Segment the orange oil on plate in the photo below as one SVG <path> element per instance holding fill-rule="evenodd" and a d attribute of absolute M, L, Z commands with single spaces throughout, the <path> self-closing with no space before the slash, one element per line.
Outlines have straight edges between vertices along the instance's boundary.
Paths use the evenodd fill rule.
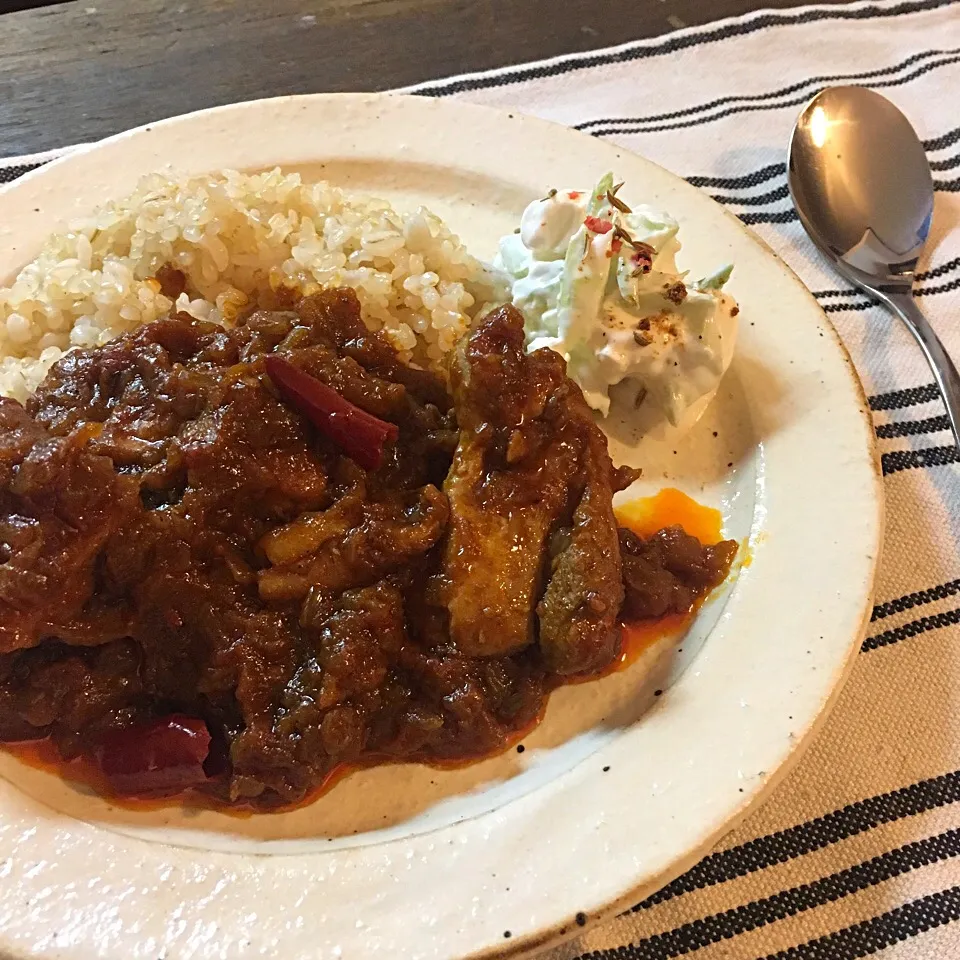
<path fill-rule="evenodd" d="M 678 489 L 666 488 L 652 496 L 635 499 L 617 507 L 615 511 L 618 522 L 641 537 L 648 537 L 668 526 L 679 525 L 688 533 L 707 545 L 714 545 L 722 540 L 722 516 L 719 510 L 702 505 Z"/>

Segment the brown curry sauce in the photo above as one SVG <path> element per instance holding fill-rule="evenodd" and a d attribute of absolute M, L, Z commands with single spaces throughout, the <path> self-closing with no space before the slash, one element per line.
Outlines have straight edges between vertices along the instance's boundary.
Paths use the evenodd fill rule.
<path fill-rule="evenodd" d="M 68 762 L 62 759 L 53 743 L 47 739 L 6 744 L 1 747 L 29 767 L 55 774 L 65 780 L 87 788 L 108 799 L 111 804 L 126 809 L 145 812 L 179 806 L 201 807 L 244 818 L 256 812 L 252 806 L 227 806 L 206 794 L 194 792 L 184 795 L 149 798 L 128 797 L 116 794 L 96 763 L 84 755 Z M 705 506 L 675 488 L 665 488 L 654 495 L 629 501 L 616 509 L 617 522 L 640 536 L 647 537 L 666 527 L 679 526 L 706 546 L 722 542 L 722 516 L 719 510 Z M 672 613 L 654 620 L 621 621 L 621 652 L 606 674 L 627 670 L 646 650 L 665 638 L 679 636 L 696 616 L 699 604 L 684 614 Z M 323 782 L 297 803 L 280 808 L 277 812 L 285 812 L 307 806 L 326 794 L 347 776 L 375 763 L 344 763 L 329 772 Z M 515 749 L 541 722 L 546 710 L 546 703 L 540 714 L 525 728 L 517 732 L 494 753 L 456 761 L 442 761 L 429 764 L 437 769 L 454 769 Z M 587 682 L 597 678 L 587 675 L 581 682 Z"/>
<path fill-rule="evenodd" d="M 485 316 L 452 358 L 450 382 L 402 363 L 389 342 L 365 329 L 353 291 L 333 290 L 256 312 L 228 330 L 175 314 L 95 350 L 71 353 L 55 366 L 26 407 L 0 399 L 0 741 L 35 741 L 12 748 L 31 763 L 64 756 L 57 768 L 103 793 L 116 793 L 91 757 L 143 792 L 151 781 L 193 790 L 188 802 L 288 808 L 314 798 L 350 769 L 389 761 L 457 765 L 502 751 L 538 723 L 551 689 L 602 675 L 629 658 L 648 628 L 628 628 L 623 652 L 621 614 L 674 628 L 728 572 L 736 545 L 706 546 L 671 523 L 697 512 L 669 493 L 648 509 L 642 537 L 618 527 L 611 499 L 636 473 L 612 467 L 603 434 L 557 353 L 524 351 L 521 315 L 508 306 Z M 202 758 L 176 740 L 179 718 L 211 747 Z M 295 379 L 274 377 L 277 360 Z"/>

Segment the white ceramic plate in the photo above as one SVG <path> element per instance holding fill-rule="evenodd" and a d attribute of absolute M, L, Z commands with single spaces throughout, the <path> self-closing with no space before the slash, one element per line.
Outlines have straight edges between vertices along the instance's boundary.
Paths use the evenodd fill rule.
<path fill-rule="evenodd" d="M 681 264 L 699 275 L 730 259 L 737 265 L 729 288 L 741 304 L 741 329 L 734 363 L 709 411 L 690 434 L 639 442 L 621 425 L 611 446 L 615 457 L 643 464 L 644 477 L 634 494 L 674 485 L 723 510 L 728 535 L 743 540 L 750 559 L 728 590 L 703 609 L 689 636 L 657 646 L 627 672 L 557 692 L 526 748 L 456 772 L 402 765 L 355 774 L 306 810 L 244 819 L 210 812 L 124 811 L 5 756 L 0 759 L 0 953 L 54 958 L 207 957 L 447 957 L 530 950 L 634 902 L 685 869 L 771 785 L 822 717 L 846 672 L 868 616 L 881 526 L 879 477 L 867 404 L 848 357 L 818 306 L 796 277 L 731 216 L 690 185 L 636 155 L 542 121 L 444 101 L 389 96 L 335 95 L 261 101 L 205 111 L 123 134 L 49 165 L 0 192 L 0 280 L 8 281 L 53 229 L 98 204 L 131 191 L 139 175 L 171 165 L 188 174 L 229 167 L 251 170 L 277 165 L 385 197 L 404 207 L 423 202 L 445 218 L 480 257 L 492 257 L 498 236 L 512 229 L 526 203 L 550 186 L 590 186 L 609 168 L 626 181 L 623 196 L 669 210 L 681 223 Z"/>

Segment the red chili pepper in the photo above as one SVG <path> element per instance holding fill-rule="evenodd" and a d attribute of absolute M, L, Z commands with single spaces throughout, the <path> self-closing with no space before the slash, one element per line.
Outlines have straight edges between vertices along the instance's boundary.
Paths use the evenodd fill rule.
<path fill-rule="evenodd" d="M 611 242 L 611 250 L 613 254 L 619 253 L 620 249 L 621 251 L 623 241 L 619 237 L 615 237 Z"/>
<path fill-rule="evenodd" d="M 96 750 L 96 759 L 114 790 L 121 794 L 139 796 L 176 793 L 204 783 L 209 779 L 204 767 L 210 748 L 211 736 L 203 720 L 185 715 L 172 715 L 162 719 L 141 723 L 106 735 Z"/>
<path fill-rule="evenodd" d="M 594 216 L 587 216 L 584 222 L 588 229 L 597 234 L 604 234 L 613 229 L 613 225 L 610 221 Z"/>
<path fill-rule="evenodd" d="M 339 446 L 342 451 L 364 469 L 370 471 L 378 469 L 383 461 L 385 443 L 395 443 L 400 433 L 396 425 L 379 419 L 347 400 L 326 384 L 302 370 L 282 357 L 272 355 L 265 358 L 266 370 L 284 400 L 301 413 L 325 436 Z"/>
<path fill-rule="evenodd" d="M 581 195 L 581 191 L 569 191 L 568 194 L 568 198 L 572 200 L 577 200 Z"/>
<path fill-rule="evenodd" d="M 634 264 L 635 270 L 638 270 L 645 274 L 650 272 L 652 265 L 652 259 L 653 249 L 644 244 L 642 249 L 638 249 L 630 258 L 630 262 Z"/>

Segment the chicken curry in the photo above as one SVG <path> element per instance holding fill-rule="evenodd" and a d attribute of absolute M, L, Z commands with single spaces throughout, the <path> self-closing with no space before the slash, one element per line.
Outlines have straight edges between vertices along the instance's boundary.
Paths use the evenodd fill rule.
<path fill-rule="evenodd" d="M 177 313 L 93 350 L 74 350 L 57 363 L 26 406 L 0 399 L 0 741 L 51 740 L 62 758 L 94 757 L 117 793 L 144 794 L 202 790 L 221 800 L 264 808 L 298 802 L 341 763 L 472 759 L 498 750 L 539 715 L 549 691 L 569 678 L 598 675 L 619 656 L 621 617 L 654 618 L 686 611 L 727 575 L 737 546 L 729 541 L 708 547 L 674 527 L 645 540 L 617 527 L 611 499 L 635 474 L 612 464 L 600 429 L 559 355 L 547 349 L 525 353 L 522 317 L 510 305 L 490 312 L 458 346 L 445 378 L 401 362 L 388 340 L 364 327 L 354 292 L 339 288 L 252 312 L 230 330 Z"/>

